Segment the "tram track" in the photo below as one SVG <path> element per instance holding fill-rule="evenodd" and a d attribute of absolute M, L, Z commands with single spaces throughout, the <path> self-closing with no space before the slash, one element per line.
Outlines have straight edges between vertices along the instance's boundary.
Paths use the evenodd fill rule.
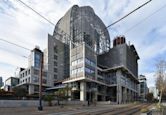
<path fill-rule="evenodd" d="M 100 115 L 133 115 L 139 112 L 139 111 L 141 111 L 142 108 L 145 108 L 151 105 L 151 104 L 141 104 L 142 105 L 132 106 L 132 107 L 128 107 L 128 108 L 120 109 L 118 111 L 112 111 L 112 112 L 111 111 L 109 112 L 109 111 L 105 112 L 105 113 L 101 114 Z M 99 115 L 99 114 L 98 115 Z"/>

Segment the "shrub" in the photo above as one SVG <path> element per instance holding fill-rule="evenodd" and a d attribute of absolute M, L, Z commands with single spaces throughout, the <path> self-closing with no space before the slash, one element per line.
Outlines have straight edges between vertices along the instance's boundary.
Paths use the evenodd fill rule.
<path fill-rule="evenodd" d="M 143 108 L 142 110 L 141 108 L 141 113 L 146 113 L 150 110 L 147 108 Z"/>
<path fill-rule="evenodd" d="M 54 96 L 50 94 L 48 94 L 44 96 L 44 101 L 47 101 L 49 106 L 52 106 L 52 101 L 54 98 Z"/>

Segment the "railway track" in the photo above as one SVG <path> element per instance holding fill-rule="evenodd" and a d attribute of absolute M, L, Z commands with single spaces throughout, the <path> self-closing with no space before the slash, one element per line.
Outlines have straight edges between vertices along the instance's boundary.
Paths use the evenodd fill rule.
<path fill-rule="evenodd" d="M 79 115 L 133 115 L 137 113 L 143 108 L 145 108 L 151 105 L 152 104 L 135 104 L 137 105 L 132 105 L 124 107 L 120 107 L 108 109 L 108 108 L 100 110 L 101 109 L 93 111 L 85 112 L 80 113 Z"/>
<path fill-rule="evenodd" d="M 136 114 L 143 108 L 145 108 L 151 105 L 152 104 L 140 104 L 142 105 L 138 105 L 126 108 L 122 109 L 120 109 L 117 111 L 118 110 L 112 111 L 108 112 L 110 111 L 108 111 L 102 114 L 99 115 L 132 115 Z"/>

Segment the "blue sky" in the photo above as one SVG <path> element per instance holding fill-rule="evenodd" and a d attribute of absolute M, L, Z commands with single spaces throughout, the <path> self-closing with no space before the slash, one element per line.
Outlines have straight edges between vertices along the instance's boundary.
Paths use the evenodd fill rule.
<path fill-rule="evenodd" d="M 148 86 L 154 86 L 155 76 L 154 78 L 155 69 L 155 65 L 159 59 L 166 59 L 166 13 L 166 8 L 161 9 L 160 11 L 145 20 L 145 18 L 165 5 L 166 5 L 166 0 L 151 0 L 153 1 L 139 10 L 114 26 L 108 29 L 112 41 L 116 35 L 125 35 L 127 40 L 132 44 L 134 44 L 141 59 L 139 61 L 139 74 L 143 74 L 147 76 Z M 43 49 L 47 47 L 47 39 L 48 33 L 51 34 L 53 33 L 54 27 L 31 11 L 15 0 L 0 0 L 0 37 L 9 41 L 17 43 L 30 49 L 33 49 L 36 45 Z M 85 0 L 22 0 L 26 3 L 32 7 L 50 20 L 55 23 L 61 18 L 72 5 L 77 4 L 81 6 L 88 5 L 92 7 L 97 15 L 101 18 L 106 25 L 110 24 L 148 0 Z M 4 80 L 9 77 L 14 75 L 15 71 L 17 67 L 27 67 L 28 63 L 28 60 L 21 56 L 28 56 L 30 52 L 10 45 L 0 40 L 0 76 L 2 76 Z M 131 29 L 130 28 L 137 24 L 137 26 Z"/>

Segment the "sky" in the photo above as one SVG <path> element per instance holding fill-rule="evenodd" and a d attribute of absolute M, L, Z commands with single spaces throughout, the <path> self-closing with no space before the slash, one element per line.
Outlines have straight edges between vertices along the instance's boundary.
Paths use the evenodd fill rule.
<path fill-rule="evenodd" d="M 120 22 L 113 26 L 108 29 L 109 30 L 111 41 L 118 35 L 124 35 L 127 41 L 130 41 L 130 44 L 134 44 L 140 58 L 138 62 L 139 66 L 139 74 L 142 74 L 146 76 L 148 86 L 155 86 L 155 77 L 154 75 L 156 70 L 155 65 L 160 59 L 166 59 L 166 9 L 166 0 L 152 0 L 152 1 Z M 32 50 L 35 46 L 39 46 L 42 50 L 47 47 L 47 42 L 48 34 L 52 35 L 55 27 L 37 15 L 32 11 L 16 0 L 0 0 L 0 39 L 4 39 L 15 43 L 25 47 Z M 52 22 L 56 24 L 59 19 L 74 5 L 85 6 L 91 6 L 94 10 L 97 15 L 101 18 L 105 25 L 109 25 L 131 11 L 147 1 L 149 0 L 21 0 L 30 6 L 41 14 L 46 17 Z M 28 59 L 26 58 L 30 53 L 30 51 L 11 45 L 5 42 L 0 40 L 0 76 L 2 76 L 4 80 L 11 76 L 14 76 L 19 67 L 28 67 Z"/>

